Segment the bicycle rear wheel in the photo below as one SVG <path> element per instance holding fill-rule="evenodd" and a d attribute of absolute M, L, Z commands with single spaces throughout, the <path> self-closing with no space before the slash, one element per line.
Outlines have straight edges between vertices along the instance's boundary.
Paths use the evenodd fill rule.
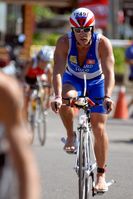
<path fill-rule="evenodd" d="M 37 115 L 36 119 L 37 117 L 36 123 L 37 121 L 37 129 L 36 129 L 37 131 L 39 140 L 41 145 L 43 146 L 45 144 L 46 138 L 46 115 L 40 102 L 38 102 L 37 107 Z"/>

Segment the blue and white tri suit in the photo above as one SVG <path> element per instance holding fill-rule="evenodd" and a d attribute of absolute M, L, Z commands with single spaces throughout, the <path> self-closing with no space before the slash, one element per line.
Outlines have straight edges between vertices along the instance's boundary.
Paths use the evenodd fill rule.
<path fill-rule="evenodd" d="M 69 50 L 67 58 L 67 63 L 66 70 L 63 75 L 63 79 L 62 80 L 63 84 L 71 84 L 77 90 L 78 94 L 78 96 L 83 96 L 84 88 L 84 72 L 86 75 L 87 82 L 86 80 L 87 88 L 87 96 L 95 102 L 98 102 L 100 105 L 103 101 L 104 95 L 104 76 L 102 73 L 102 69 L 99 57 L 98 56 L 98 45 L 100 40 L 101 34 L 95 33 L 93 33 L 91 46 L 90 47 L 88 51 L 87 55 L 82 67 L 78 64 L 78 53 L 76 45 L 76 40 L 73 32 L 71 31 L 72 32 L 68 32 L 69 46 Z M 92 108 L 91 112 L 106 113 L 105 107 L 101 106 L 97 106 Z"/>

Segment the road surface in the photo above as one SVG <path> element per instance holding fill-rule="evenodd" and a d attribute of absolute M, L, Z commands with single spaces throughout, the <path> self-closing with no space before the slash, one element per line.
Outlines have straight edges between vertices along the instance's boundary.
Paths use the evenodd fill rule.
<path fill-rule="evenodd" d="M 35 153 L 41 178 L 42 199 L 78 199 L 78 185 L 77 176 L 73 169 L 74 166 L 75 156 L 66 154 L 63 150 L 63 144 L 61 141 L 61 137 L 65 136 L 65 130 L 58 115 L 57 115 L 50 110 L 47 119 L 47 140 L 45 146 L 43 147 L 40 146 L 36 137 L 35 141 L 33 144 L 33 149 Z M 107 126 L 107 130 L 109 137 L 110 142 L 109 155 L 107 170 L 107 181 L 113 179 L 117 182 L 112 185 L 107 193 L 101 196 L 95 196 L 104 199 L 133 199 L 133 119 L 127 120 L 116 120 L 109 118 Z"/>

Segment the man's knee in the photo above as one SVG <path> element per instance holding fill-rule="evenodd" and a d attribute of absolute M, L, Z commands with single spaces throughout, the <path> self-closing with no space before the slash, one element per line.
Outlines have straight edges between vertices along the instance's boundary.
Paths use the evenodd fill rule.
<path fill-rule="evenodd" d="M 71 85 L 66 84 L 64 85 L 63 86 L 62 97 L 65 98 L 73 97 L 77 97 L 77 92 L 75 88 Z"/>
<path fill-rule="evenodd" d="M 105 126 L 104 123 L 98 123 L 97 121 L 97 124 L 93 125 L 92 126 L 93 131 L 96 136 L 99 136 L 103 134 L 105 130 Z"/>

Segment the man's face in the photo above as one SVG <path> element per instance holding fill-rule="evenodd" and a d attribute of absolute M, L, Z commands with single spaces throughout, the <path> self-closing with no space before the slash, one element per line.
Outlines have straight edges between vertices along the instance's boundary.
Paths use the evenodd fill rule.
<path fill-rule="evenodd" d="M 89 27 L 85 28 L 73 28 L 74 33 L 77 41 L 81 46 L 86 46 L 89 42 L 91 40 L 92 34 L 92 27 Z"/>

